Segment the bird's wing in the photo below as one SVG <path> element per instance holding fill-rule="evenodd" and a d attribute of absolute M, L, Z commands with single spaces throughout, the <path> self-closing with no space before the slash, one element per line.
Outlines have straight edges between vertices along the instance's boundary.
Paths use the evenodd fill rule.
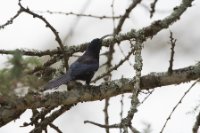
<path fill-rule="evenodd" d="M 98 70 L 99 64 L 98 62 L 90 63 L 89 64 L 87 63 L 79 62 L 77 61 L 73 63 L 70 67 L 70 72 L 72 75 L 73 76 L 81 75 L 82 74 L 87 73 L 94 72 Z"/>

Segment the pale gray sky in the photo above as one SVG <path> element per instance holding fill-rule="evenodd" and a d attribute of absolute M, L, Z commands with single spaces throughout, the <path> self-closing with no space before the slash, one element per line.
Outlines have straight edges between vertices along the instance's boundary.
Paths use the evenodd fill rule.
<path fill-rule="evenodd" d="M 23 13 L 16 19 L 12 25 L 7 26 L 4 30 L 0 30 L 0 43 L 1 49 L 14 49 L 18 48 L 33 49 L 51 49 L 57 47 L 58 45 L 54 40 L 54 34 L 48 29 L 47 29 L 41 21 Z M 176 48 L 174 68 L 179 68 L 195 64 L 200 58 L 199 48 L 200 36 L 199 24 L 200 20 L 200 1 L 196 0 L 191 8 L 188 9 L 181 18 L 181 20 L 170 26 L 170 30 L 174 32 L 174 36 L 178 39 Z M 150 123 L 154 133 L 158 133 L 163 125 L 172 109 L 181 97 L 186 89 L 193 83 L 191 83 L 174 86 L 168 86 L 156 89 L 152 96 L 141 106 L 133 121 L 134 126 L 141 131 L 144 127 L 144 122 Z M 80 103 L 69 111 L 65 113 L 55 121 L 56 125 L 64 132 L 75 133 L 85 133 L 92 132 L 104 133 L 104 130 L 92 125 L 87 125 L 83 124 L 83 120 L 92 120 L 96 122 L 103 123 L 104 119 L 103 113 L 104 101 L 98 101 L 96 102 Z M 144 64 L 142 73 L 147 74 L 153 71 L 154 72 L 167 71 L 170 51 L 169 38 L 169 30 L 163 30 L 155 37 L 145 43 L 145 47 L 143 51 Z M 174 114 L 172 118 L 169 122 L 165 130 L 165 133 L 190 133 L 195 118 L 195 114 L 187 114 L 193 107 L 199 103 L 200 97 L 199 83 L 192 90 Z M 113 27 L 112 20 L 100 20 L 92 18 L 82 18 L 75 29 L 73 38 L 70 39 L 66 45 L 70 45 L 82 43 L 107 34 L 112 33 Z M 86 2 L 86 0 L 35 0 L 23 0 L 23 5 L 28 7 L 34 11 L 40 10 L 45 11 L 45 10 L 69 12 L 73 12 L 78 13 L 82 7 Z M 149 24 L 153 21 L 149 19 L 149 12 L 139 5 L 131 14 L 131 19 L 127 20 L 123 28 L 122 32 L 126 32 L 133 28 L 138 29 Z M 64 39 L 70 28 L 73 27 L 75 16 L 54 15 L 42 14 L 56 29 L 59 33 L 62 39 Z M 87 14 L 104 15 L 111 15 L 111 9 L 110 7 L 112 0 L 92 0 L 85 13 Z M 15 14 L 19 7 L 16 0 L 7 0 L 0 3 L 0 25 L 4 23 Z M 5 133 L 13 131 L 21 133 L 27 133 L 32 128 L 20 128 L 19 126 L 23 124 L 23 122 L 28 121 L 31 115 L 29 110 L 20 117 L 22 118 L 8 124 L 0 129 L 0 133 Z M 161 13 L 156 13 L 154 19 L 163 18 L 168 15 L 175 5 L 179 4 L 180 0 L 167 1 L 165 0 L 159 0 L 157 8 Z M 110 123 L 114 123 L 119 122 L 120 104 L 120 95 L 111 99 L 109 109 L 110 119 Z M 122 73 L 124 77 L 131 78 L 134 73 L 133 69 L 126 63 L 116 71 L 115 70 L 113 79 L 119 79 Z M 115 9 L 115 14 L 121 15 L 128 6 L 130 1 L 116 0 Z M 128 110 L 130 105 L 129 94 L 125 98 L 125 115 Z M 6 60 L 5 56 L 0 55 L 0 69 L 4 66 Z M 115 55 L 119 57 L 123 57 L 118 50 Z M 124 51 L 128 51 L 126 45 L 122 45 Z M 118 133 L 118 130 L 110 130 L 114 133 Z M 118 62 L 119 58 L 113 61 L 114 64 Z M 144 0 L 144 3 L 150 3 L 149 0 Z M 50 129 L 50 133 L 55 133 L 55 131 Z M 145 96 L 140 96 L 141 100 Z"/>

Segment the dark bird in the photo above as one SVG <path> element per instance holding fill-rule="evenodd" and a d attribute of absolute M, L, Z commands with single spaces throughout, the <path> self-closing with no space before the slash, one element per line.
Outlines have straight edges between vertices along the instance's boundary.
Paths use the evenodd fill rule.
<path fill-rule="evenodd" d="M 97 38 L 97 39 L 92 40 L 88 47 L 87 48 L 84 54 L 80 57 L 73 63 L 71 65 L 66 73 L 67 74 L 62 75 L 59 77 L 55 79 L 50 81 L 44 86 L 44 90 L 50 89 L 58 87 L 63 84 L 67 84 L 69 81 L 80 80 L 86 81 L 86 84 L 89 85 L 92 78 L 99 67 L 99 55 L 101 47 L 102 41 L 102 40 Z"/>

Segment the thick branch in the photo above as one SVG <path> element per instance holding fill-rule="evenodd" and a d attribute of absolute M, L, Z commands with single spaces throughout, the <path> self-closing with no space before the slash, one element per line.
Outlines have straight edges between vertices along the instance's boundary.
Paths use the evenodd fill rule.
<path fill-rule="evenodd" d="M 25 110 L 23 109 L 13 109 L 15 108 L 10 109 L 8 106 L 8 108 L 4 107 L 1 107 L 0 110 L 0 127 L 4 126 L 5 125 L 11 121 L 17 119 L 21 116 L 22 112 L 23 114 Z"/>
<path fill-rule="evenodd" d="M 110 97 L 118 95 L 124 93 L 131 92 L 134 87 L 135 80 L 131 79 L 121 79 L 113 81 L 104 83 L 99 86 L 93 86 L 89 87 L 85 86 L 75 86 L 71 91 L 65 92 L 55 92 L 47 95 L 41 94 L 29 94 L 22 98 L 13 101 L 12 106 L 3 106 L 6 104 L 1 103 L 0 114 L 0 127 L 15 119 L 28 108 L 35 108 L 46 107 L 64 104 L 68 105 L 75 104 L 81 102 L 100 100 Z M 193 0 L 182 0 L 181 5 L 177 7 L 171 15 L 162 20 L 156 21 L 149 26 L 137 31 L 133 30 L 124 34 L 120 34 L 110 39 L 106 39 L 102 42 L 104 46 L 108 46 L 120 41 L 129 40 L 135 38 L 140 38 L 143 42 L 148 38 L 152 37 L 164 28 L 168 28 L 172 24 L 179 19 L 181 15 L 185 12 L 188 7 L 190 7 Z M 200 62 L 197 65 L 175 70 L 169 76 L 168 72 L 158 73 L 154 73 L 141 77 L 141 86 L 140 84 L 141 89 L 149 89 L 162 86 L 182 83 L 194 80 L 200 77 Z M 88 43 L 86 43 L 77 47 L 73 46 L 66 48 L 66 55 L 70 55 L 78 51 L 84 51 Z M 64 48 L 59 53 L 63 53 Z M 1 95 L 0 99 L 4 99 Z M 25 10 L 29 13 L 28 9 Z"/>
<path fill-rule="evenodd" d="M 72 91 L 66 92 L 57 92 L 43 96 L 43 95 L 34 96 L 32 95 L 28 95 L 24 98 L 22 98 L 19 102 L 23 99 L 23 101 L 25 100 L 27 104 L 28 105 L 23 107 L 26 108 L 36 108 L 46 106 L 51 106 L 61 104 L 66 104 L 66 105 L 78 103 L 78 102 L 89 101 L 101 100 L 110 97 L 118 95 L 122 93 L 124 93 L 131 92 L 135 81 L 132 79 L 118 79 L 120 80 L 115 80 L 110 82 L 106 82 L 99 86 L 89 86 L 91 87 L 84 86 L 75 86 Z M 157 73 L 153 73 L 141 77 L 141 89 L 152 89 L 152 88 L 164 86 L 169 85 L 182 83 L 194 80 L 200 77 L 200 63 L 197 64 L 197 65 L 175 70 L 173 72 L 170 76 L 167 72 Z"/>
<path fill-rule="evenodd" d="M 134 86 L 135 81 L 132 79 L 118 79 L 120 80 L 116 80 L 108 82 L 103 83 L 99 86 L 89 86 L 91 87 L 79 85 L 75 86 L 74 87 L 71 91 L 63 92 L 56 92 L 45 95 L 43 94 L 28 94 L 24 97 L 19 99 L 16 99 L 13 104 L 15 104 L 15 106 L 8 109 L 3 106 L 1 107 L 0 114 L 10 114 L 7 112 L 15 112 L 12 110 L 21 110 L 22 113 L 24 109 L 31 108 L 33 109 L 36 108 L 54 106 L 65 104 L 66 105 L 77 104 L 75 103 L 90 101 L 100 100 L 118 95 L 124 93 L 131 93 Z M 184 68 L 175 70 L 173 70 L 172 74 L 168 75 L 170 74 L 167 72 L 157 73 L 153 73 L 141 77 L 141 89 L 150 89 L 163 86 L 183 83 L 200 78 L 200 63 L 198 63 L 198 64 Z M 0 126 L 7 124 L 10 120 L 5 119 L 5 118 L 9 117 L 5 115 L 1 115 L 0 120 Z M 14 118 L 12 119 L 15 119 L 14 114 L 12 113 Z"/>

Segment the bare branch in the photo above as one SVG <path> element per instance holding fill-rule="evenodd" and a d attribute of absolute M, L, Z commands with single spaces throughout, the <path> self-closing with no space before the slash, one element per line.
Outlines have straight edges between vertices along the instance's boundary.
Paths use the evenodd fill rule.
<path fill-rule="evenodd" d="M 154 91 L 153 89 L 152 91 L 150 91 L 147 95 L 139 104 L 139 106 L 143 104 L 152 94 Z"/>
<path fill-rule="evenodd" d="M 134 52 L 135 50 L 135 61 L 134 68 L 136 72 L 136 76 L 134 77 L 135 81 L 134 88 L 132 90 L 131 102 L 131 106 L 125 119 L 124 117 L 121 122 L 124 126 L 131 126 L 131 122 L 133 118 L 135 113 L 137 112 L 137 108 L 139 104 L 138 95 L 141 90 L 141 73 L 143 64 L 142 55 L 141 57 L 142 46 L 142 42 L 141 44 L 140 40 L 136 40 L 136 43 L 134 47 L 135 48 Z"/>
<path fill-rule="evenodd" d="M 16 112 L 19 112 L 19 114 L 23 113 L 24 110 L 28 108 L 36 109 L 37 108 L 53 106 L 63 105 L 68 105 L 75 104 L 81 102 L 100 100 L 110 97 L 125 93 L 129 93 L 132 92 L 132 88 L 134 88 L 135 83 L 135 79 L 118 79 L 120 80 L 116 80 L 108 82 L 102 83 L 101 85 L 97 86 L 83 86 L 78 84 L 76 87 L 75 84 L 73 88 L 71 91 L 63 92 L 56 92 L 44 95 L 45 94 L 36 94 L 30 93 L 25 96 L 26 97 L 18 98 L 12 102 L 12 106 L 7 107 L 1 106 L 0 112 L 0 126 L 2 126 L 14 119 L 16 119 Z M 141 89 L 146 89 L 146 90 L 154 88 L 163 86 L 183 83 L 191 81 L 200 78 L 200 63 L 198 63 L 198 64 L 180 69 L 173 70 L 173 72 L 170 76 L 167 72 L 157 73 L 153 73 L 141 77 L 141 86 L 140 84 Z M 5 97 L 1 96 L 0 95 L 0 99 L 4 99 L 2 104 L 6 105 L 10 105 L 9 100 L 5 100 Z M 19 105 L 21 106 L 16 106 Z"/>
<path fill-rule="evenodd" d="M 89 121 L 84 121 L 84 124 L 92 124 L 99 127 L 104 128 L 124 128 L 122 127 L 123 125 L 122 124 L 118 124 L 106 125 L 100 124 L 95 122 Z M 133 131 L 133 133 L 141 133 L 133 127 L 131 126 L 128 127 L 132 130 L 130 131 Z"/>
<path fill-rule="evenodd" d="M 43 51 L 35 50 L 26 50 L 22 49 L 10 50 L 6 50 L 0 49 L 0 53 L 3 54 L 11 55 L 15 53 L 16 50 L 21 51 L 19 52 L 23 55 L 32 56 L 38 56 L 39 57 L 49 55 L 51 56 L 57 54 L 61 53 L 61 51 L 59 50 L 47 50 Z"/>
<path fill-rule="evenodd" d="M 174 50 L 176 43 L 177 40 L 173 38 L 173 34 L 170 30 L 170 38 L 171 50 L 171 54 L 170 58 L 168 71 L 170 75 L 172 72 L 173 67 L 174 55 L 175 51 Z"/>
<path fill-rule="evenodd" d="M 106 98 L 105 101 L 105 106 L 103 112 L 104 110 L 105 120 L 105 125 L 109 125 L 109 116 L 108 112 L 109 102 L 109 98 Z M 106 129 L 106 133 L 109 133 L 109 131 L 110 133 L 109 128 L 104 128 Z"/>
<path fill-rule="evenodd" d="M 181 5 L 176 8 L 169 16 L 162 20 L 159 20 L 152 23 L 152 24 L 137 31 L 133 30 L 133 29 L 126 33 L 117 35 L 114 38 L 106 39 L 103 41 L 103 46 L 105 46 L 107 47 L 114 44 L 118 42 L 121 42 L 127 40 L 138 38 L 144 39 L 143 42 L 147 39 L 152 37 L 162 30 L 169 27 L 169 26 L 179 19 L 181 15 L 185 12 L 188 7 L 190 7 L 193 1 L 194 0 L 182 0 L 182 1 Z M 71 55 L 76 52 L 83 52 L 86 48 L 89 43 L 90 42 L 85 42 L 87 43 L 78 44 L 80 45 L 76 46 L 65 47 L 65 50 L 66 54 L 70 56 Z M 55 50 L 51 51 L 54 52 L 51 54 L 62 54 L 62 51 L 60 50 Z M 45 52 L 38 55 L 40 55 L 40 56 L 44 55 L 48 55 L 50 54 Z M 28 50 L 26 54 L 25 50 L 24 53 L 26 55 L 34 55 L 34 53 L 32 53 L 28 54 Z M 9 50 L 7 53 L 5 49 L 5 52 L 1 54 L 11 54 L 9 52 Z M 1 50 L 0 52 L 1 53 Z"/>
<path fill-rule="evenodd" d="M 70 38 L 68 37 L 72 37 L 75 29 L 76 28 L 78 24 L 81 19 L 82 18 L 78 17 L 76 18 L 75 18 L 72 24 L 72 25 L 68 31 L 69 32 L 65 35 L 64 39 L 64 43 L 66 43 L 66 41 Z M 87 0 L 89 1 L 86 1 L 80 10 L 81 13 L 84 13 L 91 2 L 91 0 Z"/>
<path fill-rule="evenodd" d="M 92 124 L 98 126 L 102 128 L 119 128 L 121 126 L 117 124 L 109 125 L 105 125 L 94 122 L 86 120 L 85 122 L 84 120 L 84 124 L 88 124 L 86 123 Z"/>
<path fill-rule="evenodd" d="M 39 71 L 44 70 L 44 72 L 48 72 L 48 75 L 50 75 L 48 67 L 53 64 L 60 60 L 62 56 L 54 56 L 46 62 L 41 66 L 38 66 L 33 69 L 33 70 L 26 72 L 28 74 L 33 74 Z M 52 70 L 51 74 L 53 72 Z"/>
<path fill-rule="evenodd" d="M 44 108 L 43 110 L 39 112 L 40 111 L 32 111 L 33 113 L 33 115 L 31 119 L 30 118 L 31 122 L 29 123 L 26 122 L 23 124 L 24 125 L 19 127 L 26 127 L 32 125 L 37 125 L 39 121 L 39 119 L 43 120 L 47 114 L 49 114 L 52 110 L 56 108 L 57 106 L 53 107 Z M 37 109 L 32 109 L 35 110 Z"/>
<path fill-rule="evenodd" d="M 0 30 L 3 29 L 7 26 L 13 23 L 13 22 L 22 12 L 21 8 L 20 8 L 15 15 L 8 20 L 7 21 L 5 24 L 1 25 L 0 26 Z"/>
<path fill-rule="evenodd" d="M 124 101 L 124 93 L 123 95 L 122 93 L 120 102 L 121 106 L 120 117 L 120 121 L 122 121 L 123 117 L 124 103 L 123 99 Z M 122 133 L 122 129 L 120 127 L 120 133 Z"/>
<path fill-rule="evenodd" d="M 33 18 L 37 18 L 43 21 L 46 25 L 46 27 L 50 28 L 50 29 L 53 33 L 55 35 L 55 39 L 58 43 L 64 56 L 64 61 L 66 69 L 67 71 L 68 69 L 68 57 L 66 53 L 65 54 L 65 49 L 59 35 L 57 34 L 59 34 L 56 30 L 44 17 L 33 12 L 29 9 L 28 8 L 24 8 L 21 4 L 19 0 L 19 5 L 23 13 L 24 12 L 25 12 L 33 16 Z"/>
<path fill-rule="evenodd" d="M 139 2 L 140 4 L 141 0 L 134 0 L 126 10 L 124 14 L 120 19 L 118 24 L 115 30 L 114 29 L 114 34 L 118 34 L 120 32 L 123 25 L 126 19 L 127 18 L 128 18 L 130 13 L 132 10 L 133 9 L 138 5 Z"/>
<path fill-rule="evenodd" d="M 132 49 L 125 58 L 121 60 L 118 64 L 114 66 L 104 73 L 97 77 L 93 80 L 91 81 L 94 82 L 95 82 L 100 79 L 107 75 L 109 75 L 113 70 L 117 70 L 117 68 L 121 66 L 125 61 L 129 59 L 130 56 L 134 53 L 134 49 Z"/>
<path fill-rule="evenodd" d="M 52 122 L 62 114 L 66 111 L 70 109 L 73 105 L 70 105 L 66 106 L 68 105 L 63 105 L 60 109 L 54 112 L 48 117 L 44 118 L 44 120 L 43 120 L 39 123 L 38 123 L 37 127 L 36 127 L 29 133 L 39 133 L 43 131 L 41 130 L 45 130 L 48 125 L 51 125 L 52 128 Z M 55 126 L 53 126 L 55 130 L 56 129 L 57 129 Z M 56 130 L 58 131 L 60 130 Z"/>
<path fill-rule="evenodd" d="M 49 126 L 54 129 L 59 133 L 63 133 L 58 127 L 51 123 L 50 122 Z"/>
<path fill-rule="evenodd" d="M 200 113 L 198 113 L 197 117 L 196 115 L 196 120 L 194 124 L 192 129 L 193 133 L 198 133 L 198 131 L 200 124 Z"/>
<path fill-rule="evenodd" d="M 176 109 L 182 102 L 183 100 L 186 96 L 191 90 L 200 80 L 199 78 L 198 80 L 193 83 L 190 87 L 184 94 L 178 102 L 174 107 L 169 115 L 166 120 L 160 132 L 160 133 L 164 133 L 163 132 L 166 126 L 168 121 L 170 120 L 172 115 Z"/>
<path fill-rule="evenodd" d="M 152 18 L 155 11 L 155 7 L 158 1 L 159 0 L 155 0 L 151 3 L 150 7 L 151 6 L 150 14 L 150 18 Z"/>
<path fill-rule="evenodd" d="M 132 126 L 130 124 L 129 128 L 132 132 L 133 133 L 141 133 L 139 131 Z"/>
<path fill-rule="evenodd" d="M 62 105 L 67 105 L 59 111 L 54 112 L 51 116 L 47 117 L 39 123 L 39 125 L 31 132 L 39 132 L 43 131 L 47 132 L 47 126 L 52 124 L 55 119 L 67 110 L 74 104 L 76 104 L 80 102 L 107 99 L 113 96 L 125 93 L 132 93 L 132 103 L 135 107 L 132 106 L 130 112 L 127 117 L 132 119 L 137 107 L 137 95 L 140 89 L 149 89 L 162 86 L 182 83 L 197 79 L 200 77 L 200 63 L 195 65 L 180 69 L 172 70 L 172 64 L 170 70 L 171 74 L 167 72 L 159 73 L 153 73 L 141 77 L 141 71 L 142 67 L 141 52 L 141 48 L 138 49 L 136 56 L 136 63 L 135 67 L 136 71 L 136 77 L 133 79 L 123 79 L 105 82 L 98 86 L 92 86 L 72 85 L 73 89 L 67 92 L 54 92 L 49 94 L 41 93 L 29 93 L 24 97 L 14 97 L 12 103 L 7 96 L 0 96 L 1 105 L 0 112 L 0 126 L 2 126 L 13 120 L 17 118 L 27 109 L 35 109 L 43 107 L 55 106 Z M 141 44 L 149 38 L 153 37 L 160 31 L 168 27 L 176 21 L 180 19 L 181 15 L 185 12 L 187 8 L 191 6 L 193 0 L 183 0 L 179 7 L 174 8 L 174 10 L 169 16 L 162 20 L 158 20 L 153 22 L 152 24 L 137 31 L 133 29 L 126 33 L 122 34 L 117 34 L 120 32 L 125 20 L 129 15 L 131 11 L 141 0 L 135 0 L 129 7 L 121 18 L 117 27 L 113 38 L 105 39 L 103 41 L 103 46 L 111 46 L 113 47 L 115 43 L 120 43 L 121 41 L 133 39 L 138 40 L 137 44 Z M 76 46 L 64 47 L 62 42 L 57 31 L 44 17 L 33 12 L 27 8 L 24 8 L 21 4 L 19 0 L 20 11 L 5 24 L 2 26 L 3 28 L 11 23 L 15 19 L 18 17 L 21 12 L 27 13 L 43 21 L 46 25 L 53 33 L 58 43 L 60 48 L 56 50 L 48 51 L 21 51 L 25 54 L 34 56 L 38 56 L 49 55 L 54 57 L 48 61 L 41 67 L 35 68 L 33 72 L 39 71 L 57 61 L 60 59 L 64 58 L 66 69 L 68 66 L 67 60 L 73 53 L 86 50 L 88 43 L 81 44 L 80 46 Z M 121 60 L 119 64 L 113 67 L 109 67 L 109 73 L 104 75 L 98 76 L 96 80 L 110 74 L 113 70 L 118 68 L 122 63 L 130 58 L 130 56 L 126 56 L 124 60 Z M 134 131 L 131 125 L 131 121 L 128 121 L 128 125 L 126 122 L 118 124 L 118 127 L 123 128 L 124 132 L 128 132 L 128 128 Z M 7 54 L 13 54 L 12 51 L 0 50 L 0 53 Z M 51 126 L 56 129 L 54 125 Z M 137 65 L 141 66 L 141 67 L 137 67 Z M 135 51 L 130 51 L 133 53 Z M 60 53 L 61 55 L 57 54 Z"/>
<path fill-rule="evenodd" d="M 84 17 L 95 18 L 103 20 L 104 19 L 114 19 L 112 18 L 117 19 L 121 18 L 121 15 L 117 16 L 105 16 L 107 15 L 100 16 L 89 14 L 76 13 L 72 12 L 64 12 L 56 11 L 52 11 L 46 10 L 48 11 L 37 11 L 35 12 L 41 13 L 56 14 L 69 16 L 67 15 L 73 15 L 79 17 Z"/>

